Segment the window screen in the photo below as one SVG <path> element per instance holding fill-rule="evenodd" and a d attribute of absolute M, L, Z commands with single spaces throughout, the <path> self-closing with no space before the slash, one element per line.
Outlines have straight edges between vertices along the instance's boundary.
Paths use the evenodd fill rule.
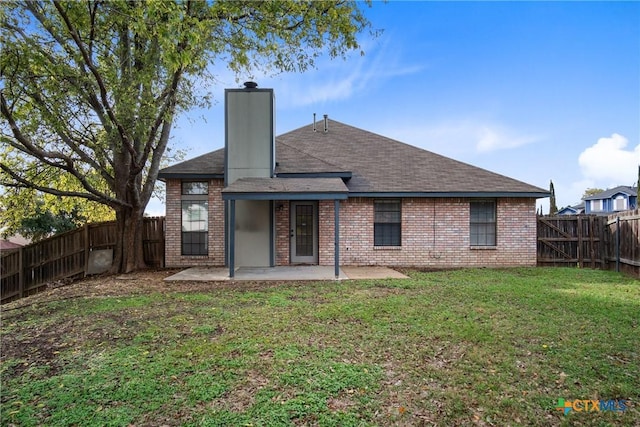
<path fill-rule="evenodd" d="M 470 242 L 471 246 L 496 246 L 496 205 L 495 201 L 474 201 L 470 203 Z"/>
<path fill-rule="evenodd" d="M 401 246 L 401 202 L 398 200 L 380 200 L 374 202 L 374 246 Z"/>

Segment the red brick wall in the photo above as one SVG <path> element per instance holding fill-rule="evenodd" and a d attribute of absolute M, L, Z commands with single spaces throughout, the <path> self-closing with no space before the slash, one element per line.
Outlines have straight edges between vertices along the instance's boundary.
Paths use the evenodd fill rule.
<path fill-rule="evenodd" d="M 470 266 L 536 266 L 536 228 L 535 199 L 497 199 L 497 246 L 493 248 L 471 248 L 469 244 L 469 199 L 455 198 L 430 199 L 410 198 L 402 200 L 402 245 L 398 247 L 373 247 L 373 198 L 352 198 L 340 202 L 340 265 L 373 265 L 414 266 L 438 268 Z M 221 199 L 222 180 L 211 180 L 209 190 L 209 257 L 180 256 L 180 182 L 176 180 L 167 180 L 166 266 L 182 266 L 201 265 L 224 266 L 224 238 L 223 203 Z M 334 265 L 334 201 L 319 201 L 319 265 Z M 289 239 L 290 226 L 289 202 L 275 201 L 276 265 L 290 265 Z"/>
<path fill-rule="evenodd" d="M 290 242 L 290 206 L 288 201 L 275 201 L 276 210 L 275 215 L 276 229 L 275 234 L 276 242 L 276 257 L 275 261 L 276 265 L 290 265 L 290 252 L 289 248 Z"/>
<path fill-rule="evenodd" d="M 165 262 L 167 267 L 200 266 L 224 266 L 225 262 L 224 255 L 224 206 L 221 195 L 221 191 L 223 187 L 223 180 L 219 179 L 209 180 L 208 201 L 208 256 L 181 256 L 181 180 L 166 180 L 166 226 Z"/>
<path fill-rule="evenodd" d="M 402 199 L 402 245 L 398 247 L 373 247 L 373 198 L 352 198 L 340 203 L 340 265 L 375 265 L 414 266 L 440 268 L 464 266 L 497 266 L 536 265 L 536 220 L 534 199 L 497 199 L 497 246 L 493 248 L 471 248 L 469 244 L 469 199 L 424 199 L 420 198 Z M 320 202 L 320 265 L 333 265 L 333 202 Z"/>

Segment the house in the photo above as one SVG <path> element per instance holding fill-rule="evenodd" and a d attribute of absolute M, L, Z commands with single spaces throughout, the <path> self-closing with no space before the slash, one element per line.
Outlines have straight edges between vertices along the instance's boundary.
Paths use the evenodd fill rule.
<path fill-rule="evenodd" d="M 228 266 L 231 278 L 237 266 L 261 267 L 303 264 L 334 265 L 338 276 L 338 265 L 378 265 L 440 268 L 462 266 L 530 266 L 536 264 L 536 198 L 549 197 L 549 192 L 537 187 L 324 117 L 308 125 L 276 137 L 274 94 L 272 89 L 259 89 L 249 81 L 244 89 L 226 89 L 225 94 L 225 147 L 161 170 L 158 177 L 166 182 L 166 238 L 165 261 L 167 266 Z"/>
<path fill-rule="evenodd" d="M 583 214 L 585 209 L 585 204 L 586 203 L 582 202 L 581 203 L 571 206 L 567 206 L 561 209 L 556 213 L 559 215 L 574 215 Z"/>
<path fill-rule="evenodd" d="M 613 213 L 628 210 L 632 210 L 637 208 L 637 188 L 628 186 L 619 186 L 593 195 L 585 198 L 585 214 L 609 215 Z"/>

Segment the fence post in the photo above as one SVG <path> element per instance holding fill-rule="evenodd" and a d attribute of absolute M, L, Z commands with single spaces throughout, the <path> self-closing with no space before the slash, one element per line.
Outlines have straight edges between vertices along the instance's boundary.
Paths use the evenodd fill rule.
<path fill-rule="evenodd" d="M 577 221 L 577 248 L 578 264 L 580 268 L 584 268 L 584 259 L 583 236 L 583 225 L 582 216 L 578 216 Z"/>
<path fill-rule="evenodd" d="M 24 296 L 24 264 L 23 262 L 24 248 L 22 247 L 19 248 L 18 263 L 18 276 L 19 294 L 19 298 L 23 298 Z"/>
<path fill-rule="evenodd" d="M 89 265 L 90 246 L 90 242 L 89 225 L 87 222 L 83 227 L 82 237 L 84 241 L 84 268 L 84 276 L 86 277 Z"/>
<path fill-rule="evenodd" d="M 616 247 L 616 272 L 620 272 L 620 216 L 616 217 L 616 243 L 615 241 Z"/>
<path fill-rule="evenodd" d="M 166 240 L 165 234 L 166 232 L 165 217 L 160 217 L 160 227 L 159 227 L 161 231 L 161 254 L 162 252 L 161 261 L 161 268 L 165 268 L 166 263 L 165 256 L 166 258 L 165 248 Z"/>
<path fill-rule="evenodd" d="M 600 261 L 600 269 L 608 269 L 609 243 L 609 234 L 608 217 L 600 217 L 598 226 L 599 230 L 599 240 L 600 238 L 599 251 L 601 260 Z"/>

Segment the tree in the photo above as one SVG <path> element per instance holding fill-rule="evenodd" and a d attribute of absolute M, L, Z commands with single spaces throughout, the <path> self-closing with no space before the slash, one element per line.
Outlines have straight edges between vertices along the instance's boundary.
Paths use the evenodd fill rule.
<path fill-rule="evenodd" d="M 558 210 L 557 204 L 556 202 L 556 198 L 554 186 L 552 180 L 550 180 L 550 206 L 549 215 L 553 215 L 557 214 Z"/>
<path fill-rule="evenodd" d="M 113 271 L 127 272 L 143 267 L 141 226 L 144 210 L 152 194 L 162 159 L 167 149 L 175 116 L 193 106 L 206 106 L 210 100 L 204 86 L 213 81 L 212 67 L 224 64 L 238 75 L 260 69 L 271 73 L 301 71 L 314 66 L 314 59 L 323 54 L 344 58 L 349 51 L 359 48 L 357 35 L 371 26 L 355 1 L 251 2 L 162 1 L 158 2 L 85 0 L 69 2 L 51 1 L 7 2 L 0 6 L 1 41 L 3 48 L 1 60 L 0 114 L 3 120 L 0 130 L 0 184 L 8 188 L 29 189 L 56 196 L 80 198 L 107 206 L 115 211 L 118 234 Z"/>
<path fill-rule="evenodd" d="M 1 234 L 5 237 L 18 234 L 33 240 L 39 240 L 59 232 L 63 232 L 81 225 L 86 222 L 94 222 L 111 220 L 115 219 L 115 213 L 110 207 L 84 199 L 74 198 L 58 197 L 31 189 L 24 189 L 12 187 L 0 194 L 0 223 L 2 227 Z"/>
<path fill-rule="evenodd" d="M 583 200 L 589 197 L 602 192 L 605 190 L 598 188 L 587 188 L 584 192 L 583 196 L 582 197 Z"/>
<path fill-rule="evenodd" d="M 74 229 L 80 225 L 85 219 L 77 210 L 68 211 L 62 210 L 55 213 L 49 210 L 44 210 L 42 201 L 36 205 L 36 211 L 23 218 L 20 225 L 16 231 L 19 234 L 33 241 L 37 241 L 48 237 L 54 234 L 60 233 Z"/>

